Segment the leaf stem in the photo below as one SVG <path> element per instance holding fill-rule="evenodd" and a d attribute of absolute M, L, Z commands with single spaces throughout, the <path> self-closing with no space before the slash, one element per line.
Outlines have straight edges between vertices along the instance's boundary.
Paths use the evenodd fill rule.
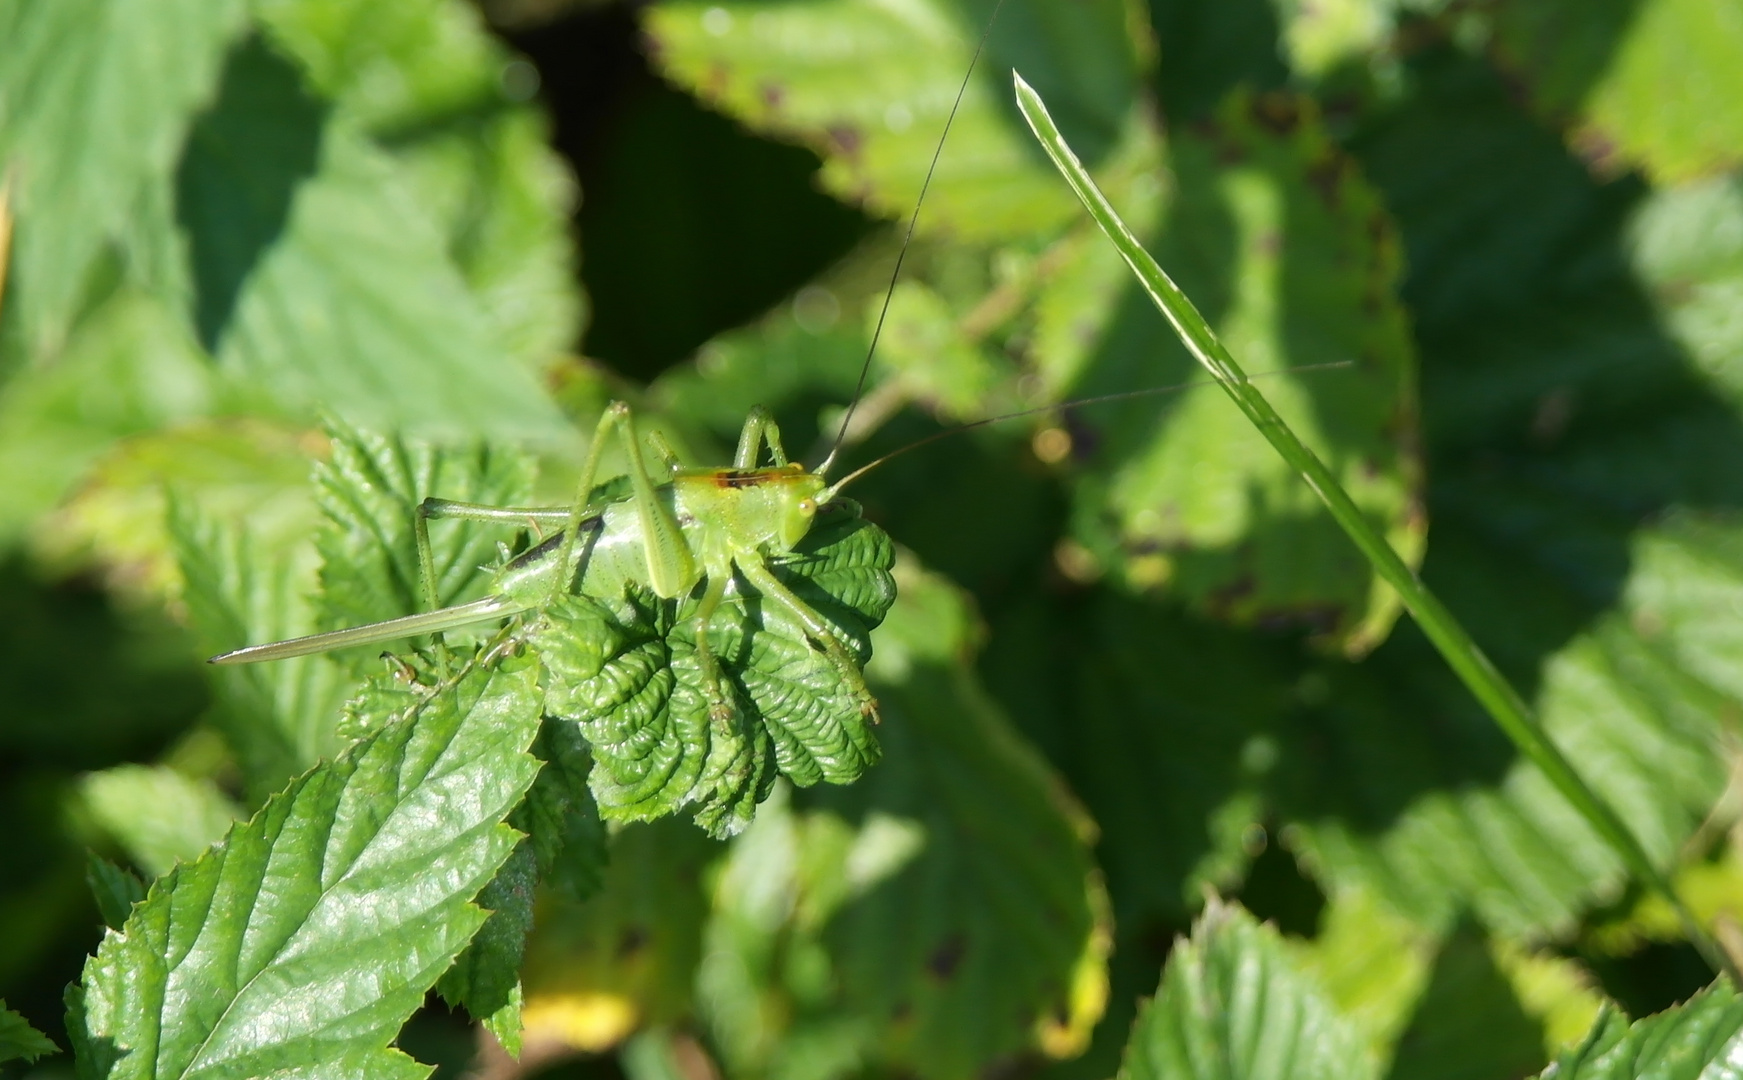
<path fill-rule="evenodd" d="M 1297 437 L 1241 369 L 1194 306 L 1137 241 L 1064 140 L 1038 94 L 1013 71 L 1018 105 L 1045 151 L 1132 270 L 1183 343 L 1264 436 L 1317 495 L 1381 577 L 1397 591 L 1403 603 L 1444 658 L 1517 748 L 1532 761 L 1609 845 L 1636 876 L 1671 905 L 1688 939 L 1713 969 L 1743 988 L 1743 981 L 1733 960 L 1707 935 L 1623 820 L 1588 784 L 1544 731 L 1531 709 L 1456 620 L 1364 516 L 1324 463 Z"/>

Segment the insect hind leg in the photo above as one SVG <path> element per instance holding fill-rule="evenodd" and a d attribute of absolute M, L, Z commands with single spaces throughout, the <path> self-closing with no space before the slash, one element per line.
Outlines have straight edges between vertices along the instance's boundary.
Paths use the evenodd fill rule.
<path fill-rule="evenodd" d="M 803 626 L 808 639 L 837 671 L 858 703 L 861 713 L 876 721 L 878 717 L 877 703 L 868 686 L 858 662 L 830 625 L 815 611 L 777 578 L 757 552 L 748 551 L 736 555 L 735 561 L 739 569 L 767 602 L 772 603 Z"/>

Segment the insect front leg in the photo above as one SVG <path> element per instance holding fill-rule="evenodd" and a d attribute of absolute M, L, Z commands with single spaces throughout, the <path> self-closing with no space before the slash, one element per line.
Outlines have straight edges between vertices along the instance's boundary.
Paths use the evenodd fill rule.
<path fill-rule="evenodd" d="M 751 410 L 741 431 L 741 435 L 734 458 L 734 469 L 756 469 L 761 446 L 766 442 L 775 466 L 786 466 L 788 460 L 781 442 L 778 428 L 772 416 L 764 406 L 758 405 Z"/>
<path fill-rule="evenodd" d="M 569 583 L 568 568 L 573 560 L 581 521 L 585 516 L 605 439 L 615 431 L 625 452 L 650 585 L 661 599 L 674 599 L 687 593 L 701 577 L 700 568 L 670 508 L 661 499 L 646 469 L 635 435 L 632 412 L 627 404 L 613 401 L 602 416 L 584 462 L 576 501 L 567 519 L 563 543 L 559 553 L 559 573 L 554 577 L 551 598 L 553 602 L 563 594 Z"/>
<path fill-rule="evenodd" d="M 854 657 L 826 620 L 782 583 L 768 567 L 760 554 L 752 549 L 734 555 L 738 568 L 766 601 L 773 604 L 800 623 L 810 641 L 819 648 L 826 660 L 835 667 L 859 703 L 861 712 L 877 721 L 877 703 L 865 681 L 863 673 Z"/>

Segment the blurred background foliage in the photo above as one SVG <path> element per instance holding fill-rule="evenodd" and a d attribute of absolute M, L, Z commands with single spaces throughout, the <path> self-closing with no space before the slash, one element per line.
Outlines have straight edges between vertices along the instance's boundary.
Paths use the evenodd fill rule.
<path fill-rule="evenodd" d="M 338 712 L 359 672 L 322 658 L 206 679 L 203 654 L 336 619 L 313 603 L 322 418 L 454 442 L 512 442 L 541 456 L 539 477 L 487 475 L 482 491 L 561 498 L 604 401 L 630 399 L 696 462 L 723 462 L 750 405 L 773 408 L 791 449 L 820 458 L 851 394 L 894 257 L 992 0 L 729 0 L 632 6 L 565 0 L 0 0 L 0 166 L 13 225 L 0 317 L 0 817 L 0 997 L 59 1041 L 60 994 L 98 938 L 114 861 L 156 875 L 343 741 Z M 902 455 L 852 492 L 903 547 L 903 604 L 875 640 L 886 762 L 852 788 L 778 792 L 729 844 L 672 821 L 615 830 L 604 877 L 545 890 L 524 977 L 527 1058 L 517 1067 L 438 1002 L 414 1019 L 403 1045 L 451 1074 L 824 1079 L 858 1074 L 1109 1076 L 1139 1005 L 1195 916 L 1217 931 L 1168 960 L 1167 1007 L 1218 991 L 1229 949 L 1248 949 L 1333 1021 L 1300 1075 L 1523 1076 L 1586 1031 L 1606 997 L 1637 1017 L 1693 994 L 1709 973 L 1591 831 L 1497 733 L 1312 499 L 1212 387 L 1021 418 Z M 1192 364 L 1030 143 L 1008 97 L 1016 66 L 1173 275 L 1285 414 L 1534 703 L 1566 752 L 1678 878 L 1721 940 L 1739 941 L 1743 875 L 1732 774 L 1743 690 L 1743 161 L 1743 13 L 1727 0 L 1006 0 L 939 161 L 844 458 L 849 467 L 965 420 L 1193 379 Z M 404 529 L 407 506 L 372 507 L 384 529 Z"/>

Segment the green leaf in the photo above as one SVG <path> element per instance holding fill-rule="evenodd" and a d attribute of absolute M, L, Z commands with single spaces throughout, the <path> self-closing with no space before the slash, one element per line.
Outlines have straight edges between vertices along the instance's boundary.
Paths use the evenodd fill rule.
<path fill-rule="evenodd" d="M 168 520 L 170 501 L 210 519 L 236 523 L 248 529 L 257 560 L 268 561 L 305 542 L 315 514 L 307 489 L 309 445 L 303 433 L 240 419 L 192 422 L 122 439 L 86 473 L 78 492 L 36 528 L 33 539 L 39 556 L 63 574 L 95 565 L 104 572 L 113 586 L 154 603 L 174 603 L 183 589 Z"/>
<path fill-rule="evenodd" d="M 0 1063 L 21 1059 L 30 1063 L 45 1055 L 58 1052 L 58 1048 L 53 1042 L 30 1026 L 28 1022 L 16 1012 L 6 1008 L 4 1000 L 0 998 Z"/>
<path fill-rule="evenodd" d="M 1350 362 L 1352 370 L 1305 372 L 1263 379 L 1263 393 L 1348 491 L 1363 514 L 1408 564 L 1420 559 L 1427 530 L 1420 503 L 1421 465 L 1416 452 L 1415 357 L 1397 288 L 1401 268 L 1395 231 L 1381 204 L 1352 161 L 1331 144 L 1313 104 L 1305 98 L 1234 94 L 1209 122 L 1172 140 L 1172 163 L 1178 190 L 1154 251 L 1251 376 L 1299 366 Z M 1398 601 L 1293 469 L 1213 383 L 1183 393 L 1098 406 L 1076 417 L 1076 431 L 1094 447 L 1093 470 L 1079 483 L 1076 511 L 1079 538 L 1136 589 L 1168 589 L 1211 616 L 1244 625 L 1309 627 L 1328 645 L 1358 656 L 1383 640 L 1399 610 Z M 1132 293 L 1072 390 L 1087 395 L 1117 393 L 1188 380 L 1197 365 L 1140 294 Z"/>
<path fill-rule="evenodd" d="M 1644 240 L 1672 219 L 1627 229 L 1625 215 L 1642 191 L 1631 184 L 1601 187 L 1511 103 L 1503 86 L 1481 65 L 1438 50 L 1418 58 L 1412 102 L 1374 120 L 1357 147 L 1401 223 L 1417 274 L 1409 285 L 1423 347 L 1435 541 L 1422 575 L 1536 702 L 1543 725 L 1593 787 L 1627 812 L 1631 831 L 1661 865 L 1672 859 L 1724 787 L 1724 769 L 1711 743 L 1738 699 L 1734 621 L 1721 613 L 1740 585 L 1736 535 L 1743 488 L 1724 463 L 1743 451 L 1743 425 L 1647 302 L 1624 240 L 1641 236 L 1638 258 L 1655 247 Z M 1623 881 L 1616 857 L 1533 769 L 1514 759 L 1448 679 L 1417 633 L 1403 630 L 1360 672 L 1328 672 L 1315 694 L 1327 704 L 1301 728 L 1297 763 L 1303 777 L 1335 768 L 1340 784 L 1306 781 L 1289 800 L 1311 865 L 1322 881 L 1364 883 L 1425 922 L 1445 927 L 1462 907 L 1507 936 L 1567 927 L 1587 905 L 1612 897 Z M 1700 295 L 1702 283 L 1658 264 L 1691 287 L 1672 296 Z M 1728 261 L 1703 255 L 1692 264 L 1723 271 Z M 1717 250 L 1735 243 L 1723 227 L 1711 233 Z M 1486 164 L 1504 157 L 1516 166 L 1498 171 Z"/>
<path fill-rule="evenodd" d="M 532 459 L 511 449 L 495 449 L 479 444 L 464 448 L 441 448 L 419 440 L 384 436 L 335 422 L 331 425 L 332 457 L 315 469 L 318 497 L 325 517 L 315 539 L 322 561 L 318 627 L 327 630 L 386 620 L 426 609 L 414 533 L 418 506 L 427 497 L 503 506 L 524 505 L 530 500 L 534 471 Z M 501 561 L 497 546 L 516 538 L 512 529 L 465 521 L 440 521 L 430 525 L 439 607 L 482 597 L 492 580 L 491 566 Z"/>
<path fill-rule="evenodd" d="M 307 597 L 316 577 L 312 550 L 306 547 L 288 553 L 264 551 L 247 531 L 206 521 L 196 512 L 171 505 L 170 528 L 185 581 L 183 597 L 189 621 L 204 651 L 214 655 L 246 644 L 282 640 L 314 631 L 314 615 Z M 330 658 L 318 655 L 264 664 L 237 665 L 211 669 L 217 704 L 212 719 L 236 754 L 251 800 L 260 800 L 321 759 L 331 757 L 344 745 L 334 725 L 340 706 L 353 692 L 355 680 Z"/>
<path fill-rule="evenodd" d="M 1444 940 L 1409 1026 L 1400 1034 L 1392 1067 L 1395 1075 L 1437 1080 L 1485 1076 L 1524 1076 L 1539 1067 L 1545 1058 L 1541 1026 L 1527 1014 L 1480 936 L 1466 928 Z"/>
<path fill-rule="evenodd" d="M 10 542 L 63 499 L 81 477 L 119 439 L 201 416 L 211 411 L 217 381 L 192 338 L 168 305 L 135 289 L 123 289 L 85 317 L 54 364 L 17 373 L 0 388 L 0 469 L 10 480 L 0 487 L 0 539 Z"/>
<path fill-rule="evenodd" d="M 79 312 L 95 263 L 105 247 L 129 230 L 147 189 L 166 182 L 192 117 L 214 91 L 227 47 L 245 25 L 247 5 L 239 0 L 173 0 L 152 4 L 94 0 L 41 4 L 26 0 L 9 0 L 0 7 L 0 161 L 15 173 L 14 210 L 18 223 L 6 307 L 8 318 L 20 320 L 29 355 L 43 358 L 59 350 Z"/>
<path fill-rule="evenodd" d="M 1569 123 L 1571 145 L 1607 172 L 1640 167 L 1657 181 L 1673 183 L 1726 170 L 1743 161 L 1738 149 L 1743 131 L 1743 18 L 1724 0 L 1603 0 L 1597 1 L 1498 4 L 1496 22 L 1502 59 L 1521 73 L 1536 105 L 1554 118 Z"/>
<path fill-rule="evenodd" d="M 1556 1080 L 1632 1080 L 1649 1077 L 1671 1080 L 1735 1076 L 1737 1055 L 1743 1044 L 1743 1000 L 1723 978 L 1685 1003 L 1631 1024 L 1620 1011 L 1606 1011 L 1582 1043 L 1566 1050 L 1542 1076 Z"/>
<path fill-rule="evenodd" d="M 905 218 L 911 213 L 958 87 L 966 74 L 983 21 L 930 2 L 896 10 L 859 0 L 809 0 L 803 3 L 744 3 L 721 8 L 701 3 L 665 3 L 651 9 L 647 21 L 664 75 L 754 130 L 803 143 L 823 157 L 825 190 L 887 216 Z M 1072 209 L 1015 128 L 993 76 L 1019 62 L 1070 103 L 1068 124 L 1096 159 L 1117 141 L 1137 92 L 1138 64 L 1123 5 L 1103 1 L 1066 10 L 1012 1 L 1002 11 L 978 79 L 971 82 L 928 193 L 922 226 L 976 239 L 1049 230 L 1068 217 Z"/>
<path fill-rule="evenodd" d="M 560 439 L 566 430 L 551 402 L 528 372 L 493 342 L 494 329 L 449 256 L 439 229 L 395 166 L 343 113 L 333 113 L 303 90 L 296 69 L 256 40 L 232 53 L 219 100 L 192 133 L 178 179 L 178 213 L 192 252 L 201 330 L 228 374 L 253 390 L 255 408 L 298 416 L 325 407 L 354 419 L 443 435 L 488 433 L 507 439 Z"/>
<path fill-rule="evenodd" d="M 1120 1069 L 1120 1080 L 1162 1080 L 1166 1078 L 1358 1078 L 1378 1073 L 1351 1024 L 1335 1010 L 1315 981 L 1293 962 L 1276 930 L 1258 923 L 1240 907 L 1213 901 L 1195 925 L 1191 939 L 1175 943 L 1155 997 L 1140 1013 Z"/>
<path fill-rule="evenodd" d="M 105 925 L 112 929 L 120 930 L 131 912 L 133 906 L 145 899 L 146 885 L 135 873 L 91 852 L 87 858 L 86 879 Z"/>
<path fill-rule="evenodd" d="M 575 182 L 548 143 L 547 124 L 526 100 L 524 83 L 537 75 L 484 30 L 473 6 L 453 0 L 368 0 L 335 4 L 324 0 L 271 0 L 256 6 L 277 43 L 298 61 L 317 88 L 372 135 L 397 162 L 402 180 L 416 191 L 417 205 L 443 228 L 447 250 L 495 326 L 494 338 L 535 371 L 541 370 L 575 342 L 582 303 L 573 279 L 574 252 L 567 225 L 575 197 Z"/>
<path fill-rule="evenodd" d="M 567 899 L 582 902 L 599 890 L 607 861 L 608 837 L 596 803 L 587 783 L 591 765 L 590 750 L 577 725 L 547 717 L 533 751 L 545 763 L 515 824 L 527 833 L 538 860 L 540 882 L 561 891 Z"/>
<path fill-rule="evenodd" d="M 465 950 L 437 983 L 436 990 L 449 1004 L 463 1007 L 489 1030 L 509 1053 L 518 1057 L 521 1047 L 523 996 L 519 976 L 528 934 L 533 924 L 533 893 L 539 877 L 537 859 L 531 846 L 523 841 L 478 895 L 477 903 L 491 914 Z"/>
<path fill-rule="evenodd" d="M 503 822 L 532 781 L 537 764 L 525 751 L 539 728 L 535 668 L 471 665 L 427 705 L 297 780 L 216 848 L 157 883 L 120 932 L 110 932 L 88 964 L 71 1022 L 84 1072 L 108 1076 L 254 1076 L 269 1073 L 340 1076 L 424 1076 L 426 1070 L 389 1045 L 403 1022 L 487 918 L 470 900 L 492 879 L 517 842 Z"/>
<path fill-rule="evenodd" d="M 596 1051 L 609 1048 L 640 1026 L 676 1021 L 688 1013 L 708 903 L 701 887 L 704 869 L 722 850 L 688 822 L 672 818 L 646 823 L 627 823 L 613 834 L 602 887 L 583 904 L 558 894 L 545 894 L 527 953 L 525 1023 L 528 1043 L 553 1038 L 574 1049 Z"/>
<path fill-rule="evenodd" d="M 548 669 L 547 710 L 578 722 L 594 750 L 591 786 L 606 819 L 646 820 L 693 805 L 696 821 L 715 836 L 741 830 L 773 782 L 776 768 L 800 784 L 852 782 L 878 757 L 877 745 L 852 690 L 806 639 L 804 630 L 772 606 L 748 605 L 744 593 L 728 597 L 713 618 L 710 643 L 738 700 L 730 726 L 711 719 L 701 688 L 690 602 L 661 602 L 636 583 L 598 580 L 588 575 L 585 595 L 567 597 L 545 611 L 528 636 Z M 881 620 L 895 593 L 887 571 L 893 557 L 887 536 L 858 518 L 856 509 L 843 508 L 820 518 L 792 555 L 771 564 L 777 576 L 850 642 L 862 661 L 869 652 L 869 630 Z"/>
<path fill-rule="evenodd" d="M 112 836 L 145 872 L 154 878 L 167 872 L 178 862 L 192 859 L 223 836 L 239 813 L 212 781 L 193 779 L 165 766 L 120 766 L 85 776 L 80 783 L 80 797 L 98 826 Z"/>
<path fill-rule="evenodd" d="M 1028 1051 L 1064 1058 L 1080 1053 L 1106 1002 L 1107 903 L 1089 853 L 1090 825 L 1042 761 L 1014 732 L 971 675 L 973 616 L 959 591 L 910 563 L 898 564 L 901 598 L 877 636 L 878 651 L 871 667 L 884 708 L 885 763 L 851 788 L 817 790 L 765 806 L 721 873 L 707 958 L 698 982 L 729 1060 L 749 1068 L 828 1075 L 864 1058 L 931 1078 L 974 1076 L 989 1062 Z"/>

